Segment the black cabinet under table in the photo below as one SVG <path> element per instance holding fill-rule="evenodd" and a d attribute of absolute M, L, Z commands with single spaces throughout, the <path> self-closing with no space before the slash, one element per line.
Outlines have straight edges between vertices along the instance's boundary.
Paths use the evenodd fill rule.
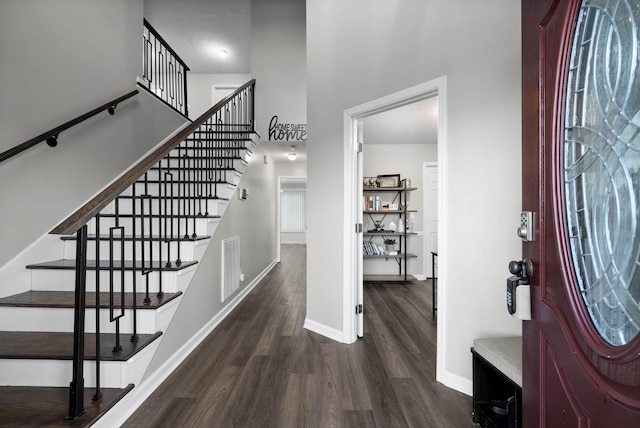
<path fill-rule="evenodd" d="M 522 426 L 522 337 L 507 337 L 503 338 L 475 339 L 472 350 L 473 358 L 473 419 L 483 427 L 504 428 L 518 428 Z"/>

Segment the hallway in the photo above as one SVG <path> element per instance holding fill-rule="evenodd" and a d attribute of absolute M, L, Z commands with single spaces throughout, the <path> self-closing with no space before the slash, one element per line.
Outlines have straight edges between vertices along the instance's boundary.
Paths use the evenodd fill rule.
<path fill-rule="evenodd" d="M 281 261 L 265 278 L 123 425 L 127 427 L 275 427 L 283 428 L 319 427 L 394 427 L 474 427 L 471 417 L 472 398 L 435 383 L 436 327 L 431 314 L 431 288 L 428 283 L 418 282 L 407 285 L 365 285 L 365 336 L 352 345 L 341 344 L 303 329 L 305 306 L 306 249 L 304 245 L 282 245 Z"/>

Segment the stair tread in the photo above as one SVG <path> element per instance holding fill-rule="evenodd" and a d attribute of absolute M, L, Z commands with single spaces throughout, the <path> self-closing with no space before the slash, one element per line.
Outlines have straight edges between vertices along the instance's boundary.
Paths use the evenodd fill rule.
<path fill-rule="evenodd" d="M 184 142 L 209 142 L 220 143 L 220 137 L 216 138 L 206 138 L 186 137 Z M 221 146 L 209 148 L 215 150 L 227 150 L 232 149 L 249 150 L 249 147 L 243 146 L 242 145 L 237 147 L 229 147 Z M 236 143 L 247 142 L 251 141 L 251 138 L 230 138 L 232 139 L 225 138 L 225 141 L 229 143 Z M 181 144 L 180 148 L 185 148 L 185 146 Z M 247 134 L 247 132 L 242 132 L 242 134 Z M 193 146 L 188 146 L 186 147 L 190 148 Z"/>
<path fill-rule="evenodd" d="M 4 344 L 0 352 L 0 359 L 35 359 L 58 360 L 72 360 L 73 354 L 73 332 L 20 332 L 0 331 L 0 343 Z M 120 334 L 121 351 L 116 353 L 112 352 L 116 336 L 112 333 L 100 333 L 100 356 L 102 361 L 126 361 L 163 334 L 159 332 L 154 334 L 139 334 L 139 339 L 136 343 L 130 341 L 131 334 Z M 95 360 L 96 354 L 96 333 L 85 333 L 85 350 L 84 354 L 86 360 Z"/>
<path fill-rule="evenodd" d="M 136 235 L 135 238 L 136 241 L 161 241 L 163 242 L 172 241 L 170 242 L 181 241 L 191 242 L 209 239 L 212 237 L 210 235 L 192 236 L 171 236 L 169 237 L 157 235 L 143 235 L 145 236 Z M 73 241 L 77 240 L 77 235 L 68 235 L 63 237 L 62 235 L 61 240 L 68 240 Z M 101 234 L 99 238 L 102 240 L 109 240 L 110 236 L 107 234 Z M 87 235 L 87 239 L 90 241 L 96 240 L 96 234 Z M 134 239 L 133 235 L 124 235 L 124 240 L 129 241 Z"/>
<path fill-rule="evenodd" d="M 75 305 L 75 292 L 71 291 L 30 291 L 9 296 L 0 299 L 0 307 L 30 307 L 53 308 L 73 308 Z M 138 309 L 156 309 L 164 305 L 180 296 L 182 292 L 175 293 L 165 293 L 159 298 L 156 293 L 150 293 L 149 297 L 151 301 L 148 305 L 144 303 L 145 293 L 136 293 L 136 305 Z M 96 292 L 86 292 L 86 308 L 95 308 L 96 304 Z M 109 308 L 109 292 L 100 292 L 100 308 Z M 133 297 L 133 293 L 127 292 L 125 295 L 125 306 L 128 310 L 133 307 L 132 301 Z M 116 302 L 120 302 L 117 296 L 115 296 Z"/>
<path fill-rule="evenodd" d="M 194 200 L 192 199 L 201 200 L 208 200 L 229 201 L 229 198 L 225 198 L 217 196 L 209 195 L 187 196 L 181 196 L 173 195 L 175 196 L 164 195 L 160 196 L 155 194 L 151 195 L 136 194 L 135 196 L 131 195 L 121 195 L 117 198 L 124 199 L 152 199 L 156 200 L 158 199 L 187 200 Z"/>
<path fill-rule="evenodd" d="M 232 166 L 212 166 L 208 168 L 205 166 L 198 165 L 196 166 L 187 165 L 186 170 L 192 173 L 199 173 L 202 171 L 214 173 L 223 171 L 226 172 L 232 171 L 240 173 L 238 169 Z M 160 167 L 153 167 L 148 170 L 151 171 L 156 171 L 160 170 L 165 171 L 169 170 L 176 171 L 184 171 L 183 167 L 177 166 L 164 166 Z M 205 161 L 210 158 L 202 157 L 188 157 L 189 160 L 200 160 Z M 205 180 L 208 184 L 209 182 L 213 183 L 217 182 L 214 180 Z M 175 159 L 185 159 L 182 157 L 175 157 Z M 185 180 L 180 180 L 181 183 Z M 222 159 L 218 157 L 217 160 Z"/>
<path fill-rule="evenodd" d="M 64 421 L 68 413 L 69 395 L 69 389 L 58 387 L 40 387 L 4 386 L 0 387 L 0 420 L 3 426 L 19 427 L 26 426 L 33 427 L 42 426 L 58 428 L 81 427 L 87 427 L 93 424 L 127 394 L 133 389 L 133 384 L 123 389 L 113 388 L 101 388 L 103 396 L 98 402 L 91 399 L 96 390 L 92 388 L 85 388 L 84 395 L 84 407 L 87 411 L 78 421 Z"/>
<path fill-rule="evenodd" d="M 237 186 L 233 183 L 225 180 L 181 180 L 172 183 L 178 185 L 190 184 L 195 185 L 201 184 L 206 185 L 224 185 Z M 147 184 L 164 184 L 167 182 L 156 179 L 146 179 L 142 178 L 133 183 L 138 185 Z"/>
<path fill-rule="evenodd" d="M 187 219 L 191 220 L 196 219 L 219 219 L 222 217 L 219 215 L 204 214 L 180 215 L 165 215 L 154 214 L 150 215 L 145 215 L 144 217 L 145 219 L 152 218 L 160 218 L 183 219 Z M 134 217 L 133 213 L 121 213 L 117 215 L 112 213 L 99 214 L 101 218 L 114 218 L 112 217 L 129 218 Z M 136 214 L 135 217 L 140 218 L 140 214 Z"/>
<path fill-rule="evenodd" d="M 245 159 L 240 156 L 216 156 L 212 158 L 211 156 L 194 156 L 190 155 L 187 159 L 194 160 L 204 160 L 208 161 L 213 159 L 213 161 L 228 160 L 238 160 L 245 164 L 249 163 Z M 198 148 L 194 148 L 190 147 L 188 148 L 182 148 L 183 151 L 200 150 L 206 150 L 210 151 L 216 149 Z M 183 159 L 183 156 L 172 155 L 168 155 L 163 158 L 163 160 L 170 159 Z M 163 165 L 161 168 L 157 166 L 150 168 L 150 170 L 167 169 L 168 167 Z M 225 168 L 210 167 L 205 169 L 209 170 L 213 169 L 216 170 Z M 178 169 L 172 166 L 168 169 Z M 227 148 L 222 150 L 228 150 Z"/>
<path fill-rule="evenodd" d="M 76 264 L 75 259 L 62 259 L 40 263 L 32 264 L 27 266 L 27 269 L 54 269 L 75 270 Z M 173 261 L 170 267 L 165 266 L 166 262 L 154 261 L 150 267 L 145 264 L 145 270 L 151 270 L 155 271 L 159 270 L 172 271 L 177 271 L 197 264 L 197 261 L 182 261 L 179 267 Z M 98 267 L 102 270 L 109 270 L 109 260 L 100 260 Z M 87 260 L 87 270 L 96 270 L 97 267 L 96 260 Z M 124 270 L 133 270 L 133 261 L 128 260 L 124 262 Z M 119 269 L 123 264 L 119 261 L 114 261 L 114 269 Z M 142 270 L 142 262 L 138 261 L 136 264 L 136 270 Z"/>

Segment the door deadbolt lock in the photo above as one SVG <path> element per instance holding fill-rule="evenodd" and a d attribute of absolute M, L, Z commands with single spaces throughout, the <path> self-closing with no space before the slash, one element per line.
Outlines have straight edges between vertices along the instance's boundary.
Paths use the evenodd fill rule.
<path fill-rule="evenodd" d="M 522 211 L 520 217 L 520 225 L 517 230 L 517 236 L 521 238 L 524 242 L 532 242 L 534 239 L 534 229 L 533 212 L 529 211 Z"/>

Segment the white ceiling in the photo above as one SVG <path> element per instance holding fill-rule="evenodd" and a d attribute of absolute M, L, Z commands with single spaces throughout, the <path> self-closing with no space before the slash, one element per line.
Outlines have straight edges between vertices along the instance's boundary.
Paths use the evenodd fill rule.
<path fill-rule="evenodd" d="M 364 144 L 437 144 L 437 116 L 438 100 L 436 96 L 427 99 L 386 111 L 363 119 L 363 138 Z"/>
<path fill-rule="evenodd" d="M 187 64 L 191 73 L 236 74 L 251 72 L 251 0 L 144 0 L 144 16 Z M 432 98 L 364 118 L 364 144 L 389 144 L 393 143 L 414 144 L 437 144 L 437 98 Z M 271 142 L 263 145 L 275 161 L 289 162 L 286 156 L 289 152 L 296 152 L 297 156 L 296 162 L 306 162 L 306 143 L 297 142 L 294 147 Z M 220 58 L 218 52 L 222 48 L 230 54 L 225 58 Z"/>
<path fill-rule="evenodd" d="M 232 74 L 250 72 L 251 40 L 251 0 L 144 0 L 144 16 L 178 54 L 187 65 L 192 73 Z M 221 48 L 228 52 L 227 58 L 220 58 L 218 52 Z"/>

